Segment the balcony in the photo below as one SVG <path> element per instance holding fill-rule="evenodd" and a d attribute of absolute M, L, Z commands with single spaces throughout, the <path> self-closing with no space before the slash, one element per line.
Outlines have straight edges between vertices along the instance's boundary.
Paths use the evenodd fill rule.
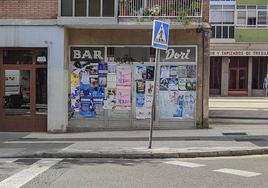
<path fill-rule="evenodd" d="M 149 21 L 153 20 L 154 18 L 167 19 L 178 22 L 187 20 L 196 21 L 200 21 L 202 17 L 202 0 L 119 0 L 118 9 L 118 13 L 119 21 Z"/>
<path fill-rule="evenodd" d="M 101 26 L 112 26 L 110 27 L 121 25 L 146 25 L 154 19 L 156 18 L 169 21 L 178 23 L 186 21 L 196 22 L 200 22 L 202 19 L 202 12 L 203 0 L 61 0 L 61 10 L 60 15 L 58 18 L 58 24 L 60 25 L 79 26 L 92 27 L 100 25 Z"/>

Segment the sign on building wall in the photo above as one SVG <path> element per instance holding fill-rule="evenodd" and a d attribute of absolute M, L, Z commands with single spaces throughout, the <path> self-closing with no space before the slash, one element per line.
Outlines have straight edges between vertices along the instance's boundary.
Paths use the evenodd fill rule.
<path fill-rule="evenodd" d="M 104 55 L 105 57 L 104 51 L 105 53 L 105 48 L 103 47 L 71 47 L 71 55 L 70 57 L 71 61 L 82 61 L 99 60 L 104 60 Z"/>
<path fill-rule="evenodd" d="M 260 50 L 215 50 L 214 52 L 214 50 L 210 52 L 210 56 L 268 56 L 268 51 Z"/>
<path fill-rule="evenodd" d="M 196 51 L 196 47 L 171 47 L 173 48 L 169 48 L 165 51 L 161 51 L 160 63 L 161 62 L 196 62 L 196 55 L 197 55 Z"/>

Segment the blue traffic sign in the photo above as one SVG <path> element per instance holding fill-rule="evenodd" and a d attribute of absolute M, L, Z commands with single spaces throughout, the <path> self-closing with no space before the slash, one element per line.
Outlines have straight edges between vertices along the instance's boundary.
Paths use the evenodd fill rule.
<path fill-rule="evenodd" d="M 157 20 L 154 20 L 153 25 L 152 43 L 152 47 L 155 48 L 165 50 L 168 48 L 169 29 L 169 24 L 165 22 Z"/>

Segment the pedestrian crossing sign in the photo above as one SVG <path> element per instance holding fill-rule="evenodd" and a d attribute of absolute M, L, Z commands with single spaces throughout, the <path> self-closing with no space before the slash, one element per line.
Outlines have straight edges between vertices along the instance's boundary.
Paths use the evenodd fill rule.
<path fill-rule="evenodd" d="M 169 24 L 165 22 L 157 20 L 154 20 L 153 25 L 152 42 L 152 44 L 153 48 L 157 48 L 159 49 L 166 50 L 168 47 L 169 28 Z"/>

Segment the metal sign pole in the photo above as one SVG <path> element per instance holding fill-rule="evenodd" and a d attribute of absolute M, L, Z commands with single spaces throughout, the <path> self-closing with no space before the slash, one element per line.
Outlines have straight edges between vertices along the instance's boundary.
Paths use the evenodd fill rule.
<path fill-rule="evenodd" d="M 150 127 L 149 144 L 148 148 L 151 149 L 152 147 L 152 140 L 153 128 L 153 124 L 155 120 L 155 113 L 156 93 L 157 77 L 158 62 L 158 58 L 160 50 L 158 49 L 156 49 L 155 61 L 154 76 L 154 80 L 153 93 L 153 97 L 151 109 L 151 112 Z"/>

